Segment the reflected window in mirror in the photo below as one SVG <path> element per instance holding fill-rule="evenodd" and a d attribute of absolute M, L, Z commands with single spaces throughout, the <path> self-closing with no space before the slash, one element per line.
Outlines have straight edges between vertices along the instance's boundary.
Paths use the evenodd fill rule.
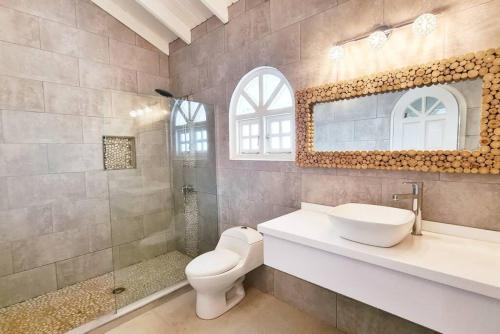
<path fill-rule="evenodd" d="M 294 160 L 294 117 L 295 113 L 293 91 L 289 83 L 282 73 L 271 67 L 260 67 L 251 71 L 242 78 L 234 91 L 231 99 L 229 115 L 230 141 L 230 158 L 234 160 Z"/>
<path fill-rule="evenodd" d="M 347 151 L 398 150 L 450 150 L 461 149 L 474 150 L 479 148 L 481 95 L 481 79 L 474 79 L 445 84 L 365 96 L 356 98 L 316 104 L 313 110 L 314 132 L 314 151 Z"/>

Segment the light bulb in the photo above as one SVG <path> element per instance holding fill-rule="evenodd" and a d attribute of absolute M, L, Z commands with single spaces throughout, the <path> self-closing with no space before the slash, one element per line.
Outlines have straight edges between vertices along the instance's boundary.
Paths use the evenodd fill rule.
<path fill-rule="evenodd" d="M 129 114 L 131 117 L 135 118 L 137 116 L 137 112 L 133 110 L 134 111 L 130 111 Z"/>
<path fill-rule="evenodd" d="M 381 30 L 377 30 L 369 35 L 368 40 L 369 45 L 374 49 L 379 49 L 383 47 L 386 42 L 388 38 L 388 34 L 385 32 Z"/>
<path fill-rule="evenodd" d="M 412 27 L 415 34 L 421 36 L 426 36 L 433 32 L 436 29 L 437 25 L 437 19 L 436 15 L 428 13 L 419 16 L 413 23 Z"/>
<path fill-rule="evenodd" d="M 336 45 L 332 47 L 329 52 L 330 59 L 335 60 L 333 61 L 338 61 L 344 58 L 345 54 L 345 51 L 343 47 L 338 45 Z"/>

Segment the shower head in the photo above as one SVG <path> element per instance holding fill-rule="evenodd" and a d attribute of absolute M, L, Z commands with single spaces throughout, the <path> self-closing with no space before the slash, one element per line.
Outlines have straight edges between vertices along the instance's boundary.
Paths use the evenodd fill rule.
<path fill-rule="evenodd" d="M 169 92 L 165 90 L 161 89 L 155 89 L 155 92 L 163 96 L 168 98 L 172 98 L 173 96 L 174 95 Z"/>

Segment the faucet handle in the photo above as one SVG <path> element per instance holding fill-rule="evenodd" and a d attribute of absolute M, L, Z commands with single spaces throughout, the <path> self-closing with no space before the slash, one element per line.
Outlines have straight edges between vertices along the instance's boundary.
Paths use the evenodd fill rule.
<path fill-rule="evenodd" d="M 418 194 L 422 192 L 423 186 L 423 182 L 421 181 L 404 181 L 403 184 L 408 184 L 412 185 L 412 189 L 414 194 Z"/>

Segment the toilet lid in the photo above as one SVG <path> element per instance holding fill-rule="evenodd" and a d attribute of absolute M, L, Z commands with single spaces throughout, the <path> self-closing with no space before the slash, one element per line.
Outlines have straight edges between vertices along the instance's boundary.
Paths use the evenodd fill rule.
<path fill-rule="evenodd" d="M 240 260 L 240 256 L 236 253 L 232 251 L 225 249 L 216 249 L 216 250 L 208 252 L 199 256 L 194 259 L 187 265 L 186 270 L 186 274 L 189 276 L 211 276 L 220 274 L 230 270 L 236 266 Z"/>

